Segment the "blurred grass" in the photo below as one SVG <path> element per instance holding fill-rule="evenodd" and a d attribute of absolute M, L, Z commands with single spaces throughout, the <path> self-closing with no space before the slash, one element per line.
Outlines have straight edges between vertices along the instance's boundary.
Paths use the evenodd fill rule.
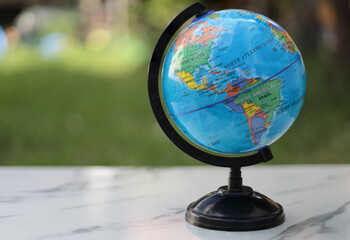
<path fill-rule="evenodd" d="M 47 61 L 40 58 L 35 51 L 29 48 L 19 49 L 0 60 L 0 165 L 192 165 L 201 163 L 188 157 L 174 146 L 165 136 L 157 125 L 148 101 L 147 90 L 147 59 L 151 50 L 140 47 L 133 47 L 130 53 L 124 53 L 125 58 L 116 59 L 113 55 L 119 54 L 118 50 L 99 53 L 88 52 L 82 48 L 73 48 L 69 54 Z M 349 73 L 342 70 L 326 56 L 304 56 L 307 73 L 307 92 L 303 110 L 292 128 L 279 140 L 272 147 L 275 158 L 271 163 L 350 163 L 350 92 Z"/>

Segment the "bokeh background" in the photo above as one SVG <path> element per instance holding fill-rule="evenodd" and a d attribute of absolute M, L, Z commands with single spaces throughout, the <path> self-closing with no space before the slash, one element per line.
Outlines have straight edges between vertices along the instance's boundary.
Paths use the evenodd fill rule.
<path fill-rule="evenodd" d="M 169 21 L 180 11 L 194 2 L 181 0 L 25 0 L 0 0 L 0 165 L 193 165 L 201 163 L 188 157 L 174 146 L 165 136 L 157 124 L 151 110 L 147 94 L 147 65 L 155 42 Z M 283 0 L 261 0 L 209 1 L 201 1 L 210 9 L 219 10 L 227 8 L 246 9 L 266 15 L 277 22 L 289 32 L 303 55 L 307 73 L 307 91 L 304 106 L 298 119 L 289 131 L 271 147 L 275 157 L 271 164 L 312 163 L 350 163 L 350 13 L 348 0 Z"/>

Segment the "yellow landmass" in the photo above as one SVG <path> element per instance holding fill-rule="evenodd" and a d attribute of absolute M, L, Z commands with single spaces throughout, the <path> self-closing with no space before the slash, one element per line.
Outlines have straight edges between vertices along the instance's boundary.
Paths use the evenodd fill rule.
<path fill-rule="evenodd" d="M 255 84 L 258 80 L 257 78 L 251 78 L 253 79 L 249 79 L 248 81 L 251 85 Z"/>
<path fill-rule="evenodd" d="M 265 121 L 265 126 L 266 128 L 270 126 L 270 123 L 266 122 Z"/>
<path fill-rule="evenodd" d="M 207 87 L 207 85 L 206 78 L 203 79 L 203 81 L 201 85 L 199 85 L 195 82 L 194 78 L 191 74 L 187 72 L 181 71 L 182 72 L 177 72 L 176 74 L 178 77 L 180 82 L 182 83 L 182 81 L 186 84 L 189 89 L 194 90 L 206 89 Z"/>
<path fill-rule="evenodd" d="M 250 118 L 251 118 L 255 115 L 257 111 L 260 111 L 260 107 L 255 105 L 254 103 L 249 103 L 245 102 L 242 104 L 245 114 Z"/>
<path fill-rule="evenodd" d="M 256 16 L 256 18 L 262 20 L 262 21 L 266 21 L 265 18 L 264 18 L 260 16 Z"/>

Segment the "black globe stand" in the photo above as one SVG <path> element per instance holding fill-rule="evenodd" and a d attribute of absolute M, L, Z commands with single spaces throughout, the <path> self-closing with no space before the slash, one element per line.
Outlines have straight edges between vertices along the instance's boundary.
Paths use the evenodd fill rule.
<path fill-rule="evenodd" d="M 241 172 L 239 168 L 231 168 L 228 186 L 222 186 L 217 190 L 206 195 L 189 205 L 186 212 L 186 220 L 191 224 L 199 227 L 216 230 L 235 231 L 248 231 L 266 229 L 282 224 L 285 218 L 282 206 L 274 202 L 270 199 L 262 194 L 255 192 L 249 186 L 242 186 Z"/>
<path fill-rule="evenodd" d="M 172 20 L 162 34 L 157 42 L 150 61 L 148 76 L 148 92 L 153 112 L 160 126 L 164 132 L 173 143 L 184 152 L 194 158 L 208 164 L 224 167 L 231 167 L 228 185 L 220 187 L 217 191 L 212 192 L 206 195 L 189 205 L 186 212 L 186 220 L 191 224 L 196 226 L 210 229 L 232 231 L 244 231 L 257 230 L 269 228 L 282 224 L 285 218 L 282 206 L 262 194 L 253 191 L 252 188 L 242 185 L 241 167 L 269 161 L 273 158 L 272 154 L 268 146 L 249 156 L 237 157 L 231 157 L 219 156 L 202 150 L 189 143 L 174 129 L 163 108 L 159 88 L 159 76 L 162 58 L 167 47 L 175 33 L 191 18 L 195 16 L 198 18 L 208 13 L 203 5 L 197 2 L 184 10 Z"/>

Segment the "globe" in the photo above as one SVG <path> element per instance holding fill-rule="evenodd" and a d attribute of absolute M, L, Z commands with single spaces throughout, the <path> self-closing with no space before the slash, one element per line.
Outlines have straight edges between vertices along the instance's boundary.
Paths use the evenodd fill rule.
<path fill-rule="evenodd" d="M 292 39 L 284 29 L 272 20 L 262 15 L 243 10 L 225 10 L 221 11 L 212 11 L 195 19 L 175 37 L 168 49 L 163 62 L 160 85 L 162 103 L 167 116 L 178 133 L 194 146 L 204 151 L 217 155 L 233 155 L 253 152 L 270 145 L 282 136 L 290 127 L 297 117 L 303 104 L 306 87 L 306 74 L 301 54 Z"/>

